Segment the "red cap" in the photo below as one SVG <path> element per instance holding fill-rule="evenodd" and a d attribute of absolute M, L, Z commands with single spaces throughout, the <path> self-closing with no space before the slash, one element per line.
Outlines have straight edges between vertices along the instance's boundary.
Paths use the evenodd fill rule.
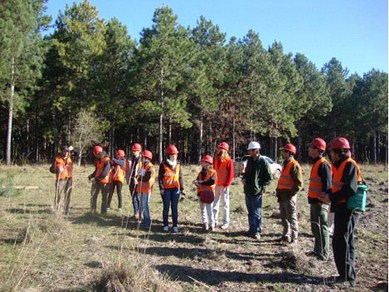
<path fill-rule="evenodd" d="M 229 149 L 229 145 L 225 142 L 221 142 L 218 146 L 218 148 L 225 149 L 227 152 Z"/>
<path fill-rule="evenodd" d="M 145 150 L 142 155 L 143 155 L 143 157 L 147 158 L 151 160 L 152 160 L 153 156 L 152 152 L 148 150 Z"/>
<path fill-rule="evenodd" d="M 346 138 L 342 137 L 337 137 L 331 142 L 330 147 L 333 149 L 349 149 L 351 148 L 349 142 Z"/>
<path fill-rule="evenodd" d="M 117 157 L 124 157 L 125 156 L 125 152 L 124 151 L 119 149 L 116 154 Z"/>
<path fill-rule="evenodd" d="M 169 155 L 177 154 L 179 153 L 176 147 L 177 146 L 171 145 L 169 145 L 166 150 L 166 153 Z"/>
<path fill-rule="evenodd" d="M 296 154 L 296 147 L 292 144 L 286 144 L 283 148 L 283 150 L 291 152 L 293 155 Z"/>
<path fill-rule="evenodd" d="M 102 152 L 103 152 L 103 148 L 102 147 L 97 145 L 98 146 L 94 146 L 93 150 L 93 154 L 96 155 Z"/>
<path fill-rule="evenodd" d="M 141 145 L 137 143 L 134 143 L 131 149 L 131 151 L 141 151 L 142 149 Z"/>
<path fill-rule="evenodd" d="M 210 164 L 213 164 L 213 160 L 212 156 L 208 155 L 205 155 L 202 159 L 201 161 L 204 162 L 206 162 Z"/>
<path fill-rule="evenodd" d="M 316 138 L 311 142 L 310 147 L 315 148 L 317 148 L 324 151 L 326 150 L 326 143 L 323 139 L 319 138 Z"/>

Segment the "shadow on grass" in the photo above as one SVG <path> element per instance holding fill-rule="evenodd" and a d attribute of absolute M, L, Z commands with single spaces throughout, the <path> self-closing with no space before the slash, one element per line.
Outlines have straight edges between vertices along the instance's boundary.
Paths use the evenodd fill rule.
<path fill-rule="evenodd" d="M 316 277 L 295 273 L 288 272 L 276 273 L 272 273 L 252 274 L 234 271 L 223 271 L 204 269 L 194 268 L 186 266 L 162 264 L 154 267 L 160 272 L 168 275 L 172 280 L 186 282 L 193 282 L 193 279 L 200 281 L 208 285 L 218 285 L 226 281 L 231 282 L 261 283 L 268 283 L 279 284 L 283 283 L 300 284 L 321 285 L 325 284 L 323 277 Z"/>
<path fill-rule="evenodd" d="M 71 218 L 69 218 L 69 221 L 74 224 L 95 224 L 100 227 L 117 226 L 117 227 L 124 226 L 123 223 L 126 220 L 125 217 L 110 214 L 104 215 L 98 214 L 94 214 L 90 212 Z"/>
<path fill-rule="evenodd" d="M 10 213 L 23 214 L 50 214 L 52 213 L 52 209 L 50 207 L 46 209 L 36 209 L 18 208 L 12 208 L 5 210 Z"/>

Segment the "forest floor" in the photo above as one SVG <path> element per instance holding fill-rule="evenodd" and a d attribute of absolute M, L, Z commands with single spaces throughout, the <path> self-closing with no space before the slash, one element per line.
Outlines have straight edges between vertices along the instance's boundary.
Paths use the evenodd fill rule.
<path fill-rule="evenodd" d="M 94 170 L 91 166 L 75 168 L 74 186 L 70 216 L 64 217 L 53 214 L 52 207 L 54 196 L 54 176 L 48 171 L 49 165 L 0 167 L 0 291 L 206 291 L 388 291 L 388 172 L 383 165 L 374 166 L 362 165 L 364 176 L 369 188 L 366 212 L 361 215 L 356 234 L 356 253 L 357 287 L 353 288 L 331 284 L 332 277 L 337 275 L 332 253 L 327 263 L 305 255 L 313 249 L 313 238 L 311 234 L 306 189 L 310 167 L 304 164 L 305 188 L 298 196 L 298 212 L 300 235 L 298 243 L 286 245 L 278 241 L 282 228 L 276 199 L 274 195 L 275 179 L 264 196 L 263 209 L 263 234 L 259 241 L 245 235 L 248 228 L 246 208 L 240 178 L 235 179 L 230 195 L 231 223 L 227 231 L 217 228 L 215 232 L 204 232 L 200 221 L 200 212 L 194 186 L 191 182 L 199 170 L 199 166 L 183 166 L 186 197 L 179 202 L 179 233 L 162 233 L 162 202 L 156 186 L 151 199 L 151 215 L 153 220 L 151 230 L 143 230 L 132 218 L 132 209 L 128 193 L 128 186 L 124 187 L 124 207 L 121 213 L 117 209 L 117 196 L 113 197 L 112 208 L 107 215 L 94 215 L 89 212 L 90 189 L 91 185 L 86 176 Z"/>

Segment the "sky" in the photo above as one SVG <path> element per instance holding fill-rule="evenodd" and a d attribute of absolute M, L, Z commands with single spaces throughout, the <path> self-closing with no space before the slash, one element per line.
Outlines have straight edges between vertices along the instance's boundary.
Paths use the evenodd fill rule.
<path fill-rule="evenodd" d="M 350 74 L 356 73 L 361 76 L 374 68 L 381 71 L 388 72 L 388 0 L 235 0 L 194 0 L 190 1 L 178 0 L 89 0 L 89 3 L 97 8 L 100 17 L 106 20 L 116 18 L 122 23 L 126 25 L 131 38 L 139 41 L 142 28 L 151 28 L 154 11 L 164 5 L 170 7 L 177 16 L 179 24 L 193 29 L 202 15 L 219 27 L 220 31 L 226 33 L 227 42 L 232 36 L 242 39 L 250 29 L 256 31 L 266 50 L 275 40 L 283 45 L 284 53 L 303 54 L 320 69 L 334 57 L 341 62 L 343 67 L 348 69 Z M 59 11 L 64 12 L 66 4 L 80 3 L 82 0 L 48 0 L 46 13 L 53 17 L 53 23 L 59 15 Z"/>

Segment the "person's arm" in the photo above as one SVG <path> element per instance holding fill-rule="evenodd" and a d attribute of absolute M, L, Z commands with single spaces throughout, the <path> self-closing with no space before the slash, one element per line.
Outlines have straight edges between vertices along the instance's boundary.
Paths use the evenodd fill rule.
<path fill-rule="evenodd" d="M 179 179 L 180 191 L 183 192 L 184 190 L 184 186 L 182 173 L 182 169 L 181 164 L 178 165 L 180 165 L 179 169 L 180 167 L 179 172 Z"/>
<path fill-rule="evenodd" d="M 234 178 L 234 166 L 233 161 L 234 160 L 230 159 L 227 165 L 227 170 L 228 172 L 227 177 L 227 181 L 224 186 L 225 187 L 229 187 L 231 185 Z"/>
<path fill-rule="evenodd" d="M 164 166 L 162 162 L 159 167 L 158 178 L 158 182 L 160 191 L 163 191 L 164 187 L 163 189 L 163 182 L 164 170 Z"/>
<path fill-rule="evenodd" d="M 291 176 L 294 182 L 293 188 L 291 190 L 291 194 L 292 196 L 296 194 L 302 189 L 303 185 L 303 180 L 301 167 L 297 164 L 294 164 L 291 169 Z"/>
<path fill-rule="evenodd" d="M 332 182 L 331 167 L 328 163 L 321 163 L 318 170 L 318 174 L 321 180 L 322 186 L 322 192 L 329 194 L 331 191 Z"/>
<path fill-rule="evenodd" d="M 108 158 L 105 164 L 102 172 L 98 178 L 97 176 L 97 180 L 101 180 L 105 178 L 109 173 L 111 169 L 110 159 L 109 161 Z"/>
<path fill-rule="evenodd" d="M 263 158 L 261 159 L 260 157 L 260 177 L 259 182 L 260 186 L 267 187 L 265 186 L 269 185 L 272 179 L 272 175 L 270 167 L 270 164 Z"/>
<path fill-rule="evenodd" d="M 123 168 L 125 164 L 126 161 L 121 159 L 112 158 L 113 163 L 117 164 L 118 165 Z"/>

